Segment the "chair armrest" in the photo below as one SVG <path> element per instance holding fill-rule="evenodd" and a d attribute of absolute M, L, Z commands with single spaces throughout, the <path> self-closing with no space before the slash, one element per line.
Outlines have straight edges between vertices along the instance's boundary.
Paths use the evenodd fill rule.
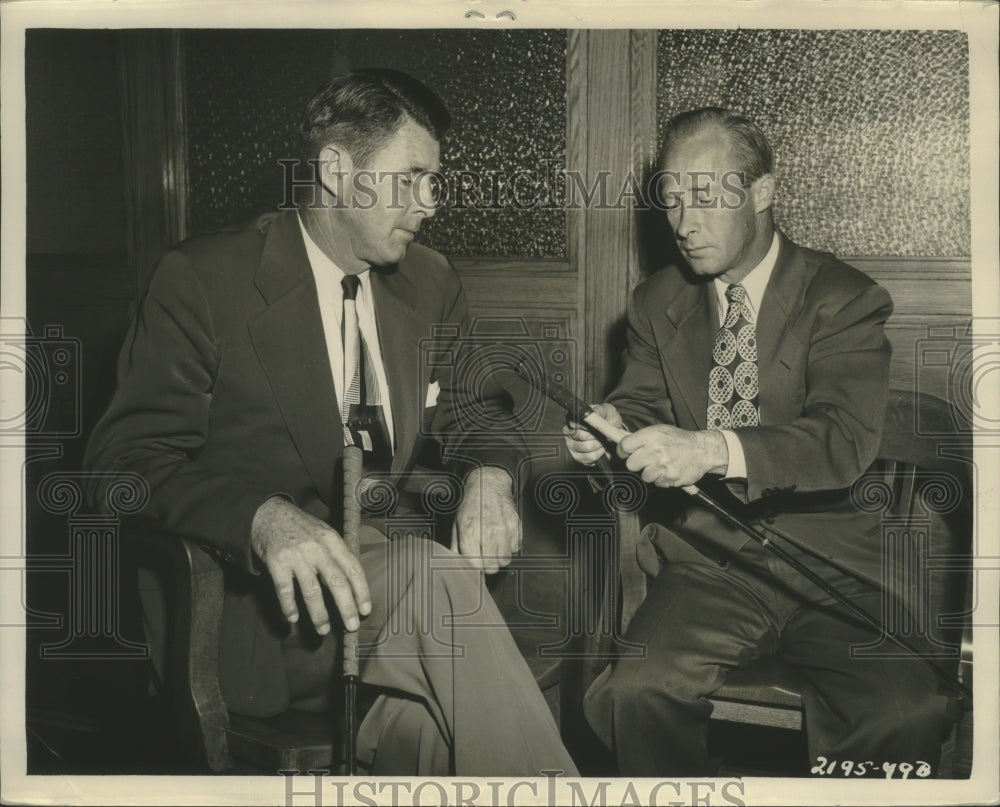
<path fill-rule="evenodd" d="M 168 652 L 169 673 L 167 684 L 173 730 L 181 748 L 202 761 L 213 771 L 225 770 L 233 766 L 226 740 L 229 718 L 219 684 L 218 659 L 224 592 L 223 568 L 199 545 L 178 535 L 169 533 L 147 521 L 135 521 L 128 525 L 129 540 L 139 567 L 159 571 L 172 589 L 172 624 Z"/>

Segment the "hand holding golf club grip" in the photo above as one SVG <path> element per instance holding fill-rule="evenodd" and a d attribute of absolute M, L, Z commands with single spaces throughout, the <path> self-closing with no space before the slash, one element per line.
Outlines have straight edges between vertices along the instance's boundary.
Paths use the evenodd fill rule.
<path fill-rule="evenodd" d="M 718 516 L 779 557 L 783 562 L 808 579 L 863 621 L 911 655 L 925 663 L 939 679 L 959 692 L 971 709 L 972 695 L 971 689 L 949 672 L 942 669 L 927 656 L 888 630 L 850 598 L 828 583 L 819 575 L 781 547 L 771 541 L 769 536 L 731 513 L 722 505 L 695 485 L 689 485 L 682 488 L 685 492 L 698 498 L 701 503 Z M 617 446 L 628 434 L 625 430 L 610 423 L 591 407 L 587 405 L 567 389 L 555 383 L 542 384 L 520 365 L 515 372 L 566 410 L 572 420 L 582 423 Z"/>
<path fill-rule="evenodd" d="M 621 428 L 613 425 L 603 418 L 593 409 L 588 407 L 581 415 L 584 423 L 616 445 L 629 433 Z M 689 485 L 682 488 L 686 493 L 692 495 L 698 495 L 699 489 L 694 485 Z"/>
<path fill-rule="evenodd" d="M 360 538 L 361 508 L 358 493 L 358 489 L 362 476 L 362 450 L 359 446 L 344 446 L 343 460 L 344 464 L 344 521 L 343 538 L 350 552 L 357 558 L 360 553 Z M 358 631 L 346 631 L 344 637 L 344 676 L 357 676 L 359 672 Z"/>
<path fill-rule="evenodd" d="M 594 430 L 602 435 L 616 445 L 629 433 L 625 430 L 611 424 L 592 409 L 589 409 L 582 414 L 583 421 Z"/>

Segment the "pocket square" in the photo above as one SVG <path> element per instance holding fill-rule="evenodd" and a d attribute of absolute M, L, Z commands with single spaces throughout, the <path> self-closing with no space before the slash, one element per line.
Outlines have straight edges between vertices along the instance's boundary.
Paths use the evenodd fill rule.
<path fill-rule="evenodd" d="M 435 381 L 428 385 L 425 403 L 425 408 L 434 407 L 437 403 L 440 391 L 439 383 Z"/>

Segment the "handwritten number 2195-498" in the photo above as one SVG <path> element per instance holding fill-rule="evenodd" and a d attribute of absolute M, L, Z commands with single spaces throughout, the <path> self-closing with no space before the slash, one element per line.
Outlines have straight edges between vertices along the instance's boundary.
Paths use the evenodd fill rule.
<path fill-rule="evenodd" d="M 817 776 L 840 776 L 844 777 L 855 776 L 859 777 L 872 776 L 883 777 L 887 779 L 926 778 L 930 776 L 932 772 L 930 764 L 920 760 L 913 762 L 884 762 L 841 760 L 830 760 L 823 756 L 818 756 L 816 763 L 810 770 L 811 774 Z"/>

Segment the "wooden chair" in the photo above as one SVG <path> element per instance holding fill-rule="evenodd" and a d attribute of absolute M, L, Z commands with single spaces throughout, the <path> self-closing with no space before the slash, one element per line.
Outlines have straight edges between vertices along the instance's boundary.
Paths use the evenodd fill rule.
<path fill-rule="evenodd" d="M 167 647 L 167 657 L 153 662 L 154 678 L 160 678 L 160 695 L 166 698 L 170 727 L 177 745 L 195 765 L 214 771 L 247 772 L 248 768 L 273 772 L 279 770 L 343 770 L 343 743 L 339 728 L 342 717 L 290 711 L 268 718 L 250 718 L 228 712 L 219 685 L 218 653 L 224 593 L 224 570 L 220 561 L 200 545 L 139 519 L 123 524 L 132 563 L 146 583 L 140 582 L 145 598 L 162 595 L 165 600 L 155 609 L 169 615 L 166 626 L 145 625 L 147 632 L 161 630 L 166 634 L 150 645 Z M 558 662 L 538 657 L 532 642 L 534 630 L 513 631 L 550 705 L 557 712 L 564 668 Z M 555 596 L 543 591 L 546 610 L 556 609 Z M 386 524 L 390 534 L 405 524 Z M 506 616 L 517 616 L 516 607 Z"/>
<path fill-rule="evenodd" d="M 224 572 L 220 562 L 199 545 L 143 522 L 125 524 L 138 572 L 158 584 L 165 597 L 164 610 L 170 617 L 165 627 L 167 655 L 157 666 L 162 666 L 162 696 L 166 698 L 171 730 L 179 748 L 190 761 L 213 772 L 245 772 L 249 768 L 274 772 L 280 770 L 332 770 L 340 768 L 340 736 L 332 717 L 290 711 L 271 718 L 249 718 L 228 712 L 219 686 L 218 653 L 224 590 Z"/>
<path fill-rule="evenodd" d="M 925 624 L 943 652 L 953 654 L 944 664 L 970 689 L 972 680 L 972 650 L 970 616 L 972 576 L 970 566 L 973 496 L 971 476 L 971 433 L 948 403 L 929 395 L 892 389 L 878 459 L 851 489 L 856 506 L 883 513 L 883 543 L 893 556 L 891 573 L 904 576 L 908 612 Z M 730 674 L 725 685 L 711 696 L 714 721 L 797 730 L 803 727 L 801 691 L 805 681 L 798 672 L 770 655 Z M 632 513 L 620 520 L 620 563 L 623 581 L 622 616 L 626 625 L 645 594 L 645 579 L 635 560 L 639 542 L 639 522 Z M 967 778 L 971 769 L 971 712 L 966 713 L 943 748 L 940 775 L 946 778 Z"/>

